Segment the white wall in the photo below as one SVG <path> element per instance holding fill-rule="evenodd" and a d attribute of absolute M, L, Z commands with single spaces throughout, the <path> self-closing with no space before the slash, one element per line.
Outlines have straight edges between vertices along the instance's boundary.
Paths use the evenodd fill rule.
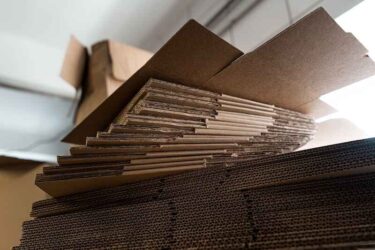
<path fill-rule="evenodd" d="M 64 57 L 64 51 L 33 40 L 30 37 L 17 35 L 10 33 L 0 32 L 0 83 L 25 89 L 30 89 L 36 91 L 72 99 L 76 96 L 76 89 L 72 86 L 64 81 L 59 77 Z"/>
<path fill-rule="evenodd" d="M 1 116 L 0 123 L 0 154 L 14 155 L 29 159 L 43 159 L 46 161 L 54 161 L 56 155 L 62 155 L 67 153 L 68 145 L 60 143 L 60 139 L 72 129 L 73 125 L 73 117 L 76 103 L 68 99 L 20 90 L 2 87 L 0 90 L 0 112 Z"/>
<path fill-rule="evenodd" d="M 275 0 L 267 0 L 262 2 L 231 28 L 230 32 L 232 33 L 232 41 L 235 46 L 246 52 L 248 52 L 252 50 L 268 40 L 277 33 L 288 27 L 290 23 L 288 18 L 288 14 L 285 1 Z"/>

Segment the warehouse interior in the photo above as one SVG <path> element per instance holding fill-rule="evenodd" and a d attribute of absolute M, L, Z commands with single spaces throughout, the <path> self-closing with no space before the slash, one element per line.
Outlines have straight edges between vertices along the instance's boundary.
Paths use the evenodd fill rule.
<path fill-rule="evenodd" d="M 325 83 L 311 82 L 311 88 L 297 88 L 289 93 L 290 99 L 301 94 L 297 91 L 325 94 L 317 96 L 320 106 L 305 112 L 282 105 L 289 95 L 278 86 L 264 90 L 274 93 L 271 98 L 254 97 L 254 101 L 301 113 L 301 119 L 311 119 L 315 124 L 314 135 L 299 146 L 284 152 L 290 154 L 312 150 L 325 146 L 365 139 L 371 140 L 375 133 L 375 119 L 373 115 L 375 85 L 374 66 L 364 63 L 363 71 L 355 71 L 362 66 L 360 60 L 374 60 L 375 34 L 371 24 L 375 22 L 375 2 L 371 0 L 181 0 L 111 0 L 45 1 L 14 0 L 0 2 L 0 111 L 1 117 L 0 125 L 0 249 L 10 249 L 21 244 L 26 244 L 24 249 L 33 249 L 25 235 L 24 243 L 20 240 L 28 228 L 22 229 L 23 222 L 32 220 L 33 202 L 51 198 L 58 194 L 68 195 L 110 187 L 128 183 L 114 180 L 101 185 L 101 180 L 96 179 L 90 184 L 78 183 L 60 185 L 62 179 L 57 179 L 48 184 L 39 183 L 35 176 L 57 166 L 64 167 L 63 161 L 57 156 L 66 156 L 73 152 L 71 148 L 78 144 L 77 134 L 82 134 L 82 140 L 89 136 L 97 136 L 84 128 L 102 127 L 98 132 L 115 126 L 113 122 L 100 125 L 94 124 L 103 113 L 103 121 L 109 119 L 105 113 L 114 113 L 115 108 L 108 108 L 111 102 L 115 107 L 122 99 L 120 93 L 126 93 L 126 84 L 142 74 L 142 70 L 157 61 L 156 55 L 173 42 L 181 28 L 192 19 L 214 34 L 213 40 L 221 38 L 222 54 L 217 51 L 216 57 L 198 53 L 190 58 L 213 64 L 223 57 L 223 61 L 209 79 L 213 84 L 203 84 L 201 89 L 231 96 L 228 100 L 233 101 L 235 97 L 249 99 L 236 94 L 238 90 L 220 86 L 236 84 L 237 78 L 232 83 L 220 75 L 231 66 L 241 64 L 251 52 L 255 55 L 273 41 L 282 41 L 287 28 L 302 27 L 311 12 L 322 7 L 344 32 L 357 38 L 352 44 L 362 44 L 367 52 L 336 50 L 354 57 L 361 54 L 349 69 L 337 62 L 337 77 L 346 76 L 345 83 L 325 88 Z M 163 62 L 171 73 L 166 79 L 157 79 L 166 74 L 163 67 L 147 71 L 147 77 L 197 88 L 192 75 L 192 83 L 177 80 L 184 78 L 177 75 L 180 59 L 173 54 L 175 47 L 170 46 L 171 56 L 167 54 Z M 328 63 L 319 67 L 328 71 L 337 54 L 328 52 L 323 57 Z M 115 80 L 107 76 L 100 78 L 100 74 L 109 70 L 115 72 Z M 83 247 L 67 247 L 62 249 L 94 249 L 95 245 Z M 201 42 L 203 46 L 209 47 L 211 36 L 207 31 L 207 40 Z M 155 249 L 154 242 L 141 244 L 146 249 Z M 134 97 L 141 87 L 129 87 Z M 283 72 L 275 70 L 276 74 L 291 75 L 295 72 Z M 151 81 L 150 90 L 161 92 Z M 303 60 L 306 65 L 310 63 L 309 52 Z M 233 58 L 224 63 L 224 57 L 231 53 Z M 277 61 L 272 56 L 265 59 L 267 63 Z M 186 49 L 194 50 L 194 46 L 187 42 Z M 184 42 L 192 37 L 190 34 L 180 39 Z M 246 54 L 241 58 L 233 48 Z M 199 245 L 190 244 L 191 249 L 200 249 Z M 178 244 L 167 249 L 185 248 Z M 371 249 L 371 244 L 367 241 L 362 245 Z M 112 69 L 103 68 L 106 60 Z M 300 100 L 300 104 L 308 104 L 310 100 Z M 129 71 L 116 68 L 126 65 Z M 99 55 L 107 47 L 106 56 Z M 286 76 L 278 78 L 287 81 L 291 79 Z M 251 82 L 243 91 L 251 90 Z M 135 245 L 121 248 L 136 249 Z M 321 27 L 323 38 L 326 27 Z M 338 48 L 344 43 L 331 45 Z M 227 70 L 234 75 L 239 72 Z M 371 227 L 369 235 L 375 234 Z M 204 73 L 195 73 L 203 78 Z M 168 86 L 159 88 L 180 88 Z M 96 68 L 90 71 L 95 62 Z M 369 224 L 374 222 L 371 216 Z M 357 170 L 362 175 L 364 170 Z M 374 151 L 365 154 L 373 155 Z M 276 95 L 280 88 L 280 96 Z M 353 150 L 353 158 L 357 157 Z"/>

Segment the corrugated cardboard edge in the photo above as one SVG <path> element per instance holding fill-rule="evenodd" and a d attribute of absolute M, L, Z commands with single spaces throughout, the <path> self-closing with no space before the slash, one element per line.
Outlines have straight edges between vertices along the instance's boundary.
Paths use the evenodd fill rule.
<path fill-rule="evenodd" d="M 166 167 L 166 171 L 160 172 L 154 172 L 149 174 L 141 175 L 128 176 L 125 171 L 123 175 L 81 178 L 72 179 L 64 180 L 50 181 L 38 182 L 34 183 L 41 189 L 53 197 L 58 197 L 67 195 L 77 193 L 85 192 L 101 188 L 105 188 L 117 186 L 129 183 L 132 183 L 154 178 L 166 176 L 190 170 L 183 169 L 179 170 L 178 169 L 168 170 Z"/>
<path fill-rule="evenodd" d="M 87 66 L 84 72 L 84 78 L 82 82 L 82 92 L 79 105 L 76 111 L 75 119 L 75 123 L 78 124 L 82 122 L 96 107 L 100 105 L 101 101 L 105 100 L 107 96 L 107 91 L 105 85 L 106 80 L 103 72 L 110 71 L 110 60 L 108 44 L 107 40 L 98 42 L 91 46 L 91 54 L 87 60 Z"/>
<path fill-rule="evenodd" d="M 158 78 L 169 81 L 198 87 L 224 68 L 233 61 L 242 55 L 243 53 L 225 41 L 206 29 L 195 21 L 190 20 L 139 70 L 119 88 L 82 122 L 71 131 L 62 141 L 77 144 L 84 144 L 86 136 L 95 136 L 97 131 L 105 129 L 136 93 L 146 82 L 150 78 Z"/>
<path fill-rule="evenodd" d="M 71 36 L 64 60 L 60 75 L 62 79 L 63 79 L 77 89 L 81 86 L 83 76 L 88 56 L 87 48 L 81 44 L 74 36 Z"/>

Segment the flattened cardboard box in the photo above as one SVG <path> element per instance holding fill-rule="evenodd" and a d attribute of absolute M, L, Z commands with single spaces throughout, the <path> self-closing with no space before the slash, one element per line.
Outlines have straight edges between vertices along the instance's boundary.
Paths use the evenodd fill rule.
<path fill-rule="evenodd" d="M 244 190 L 261 186 L 269 186 L 280 187 L 273 177 L 279 176 L 277 180 L 284 180 L 289 179 L 290 183 L 302 184 L 301 179 L 306 181 L 307 177 L 316 177 L 322 174 L 330 172 L 331 177 L 342 177 L 345 169 L 349 170 L 351 175 L 361 174 L 361 170 L 372 167 L 372 171 L 366 172 L 365 179 L 371 176 L 370 172 L 374 172 L 375 152 L 375 138 L 354 141 L 284 154 L 275 156 L 253 160 L 234 160 L 228 167 L 222 164 L 214 168 L 208 168 L 167 177 L 149 180 L 142 182 L 134 183 L 122 186 L 115 189 L 103 189 L 96 191 L 94 196 L 87 193 L 75 194 L 71 196 L 67 196 L 65 201 L 74 200 L 78 197 L 91 202 L 86 203 L 82 203 L 80 209 L 84 209 L 88 206 L 98 207 L 102 203 L 107 203 L 98 197 L 110 197 L 121 200 L 138 198 L 142 199 L 149 195 L 150 200 L 153 196 L 161 195 L 163 197 L 187 194 L 193 194 L 194 190 L 198 192 L 208 189 L 215 190 L 225 183 L 225 187 L 222 191 L 228 192 L 238 190 Z M 256 183 L 254 177 L 258 178 L 264 176 L 262 183 Z M 76 209 L 76 207 L 67 208 L 63 205 L 61 209 L 69 211 Z M 54 200 L 53 203 L 58 207 L 58 200 Z M 53 205 L 47 201 L 46 206 Z M 313 170 L 307 173 L 306 169 Z"/>
<path fill-rule="evenodd" d="M 121 43 L 110 40 L 99 42 L 92 46 L 92 52 L 89 57 L 87 50 L 76 38 L 72 37 L 69 44 L 65 57 L 63 66 L 61 72 L 61 77 L 76 88 L 82 87 L 82 95 L 80 104 L 75 117 L 75 123 L 78 124 L 84 120 L 88 115 L 119 87 L 133 74 L 151 58 L 152 54 L 147 51 Z"/>
<path fill-rule="evenodd" d="M 155 78 L 252 100 L 276 105 L 280 107 L 314 115 L 322 115 L 332 112 L 332 108 L 320 101 L 319 97 L 329 92 L 368 77 L 375 74 L 375 64 L 367 55 L 367 50 L 356 40 L 352 34 L 344 32 L 323 9 L 319 8 L 282 32 L 252 52 L 245 54 L 192 20 L 187 23 L 141 68 L 81 123 L 72 130 L 62 141 L 84 145 L 86 136 L 94 136 L 96 132 L 105 129 L 149 78 Z"/>

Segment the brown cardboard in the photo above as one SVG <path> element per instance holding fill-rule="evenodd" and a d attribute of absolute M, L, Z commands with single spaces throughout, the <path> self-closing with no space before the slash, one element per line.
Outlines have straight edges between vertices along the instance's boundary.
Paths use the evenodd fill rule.
<path fill-rule="evenodd" d="M 107 40 L 94 44 L 92 47 L 92 52 L 89 60 L 87 82 L 83 89 L 82 100 L 78 109 L 75 123 L 78 124 L 83 120 L 104 100 L 113 93 L 116 89 L 149 60 L 152 55 L 150 52 L 117 42 L 115 41 Z M 67 51 L 68 55 L 75 52 Z"/>
<path fill-rule="evenodd" d="M 149 78 L 154 77 L 181 83 L 199 86 L 240 56 L 242 52 L 227 43 L 194 21 L 189 21 L 186 25 L 169 40 L 150 60 L 118 89 L 111 97 L 105 101 L 67 136 L 63 141 L 81 144 L 85 143 L 85 135 L 95 135 L 97 131 L 102 130 L 112 122 L 115 117 L 126 105 Z"/>
<path fill-rule="evenodd" d="M 150 52 L 134 47 L 121 43 L 112 40 L 108 41 L 109 53 L 111 59 L 112 71 L 112 75 L 114 79 L 124 82 L 150 59 L 152 55 Z"/>
<path fill-rule="evenodd" d="M 312 102 L 321 96 L 334 90 L 368 77 L 375 73 L 375 66 L 372 60 L 366 56 L 368 51 L 350 34 L 344 32 L 323 9 L 318 9 L 281 33 L 254 51 L 245 55 L 222 71 L 207 82 L 204 87 L 240 97 L 272 104 L 297 111 L 311 112 L 302 108 L 306 104 Z"/>
<path fill-rule="evenodd" d="M 83 192 L 91 190 L 93 185 L 99 188 L 111 187 L 115 185 L 119 185 L 123 184 L 136 182 L 153 178 L 165 176 L 178 173 L 197 169 L 204 168 L 204 165 L 190 165 L 192 166 L 180 167 L 176 167 L 164 168 L 163 171 L 150 169 L 148 170 L 137 170 L 125 172 L 121 175 L 117 176 L 109 176 L 86 178 L 81 178 L 65 180 L 54 181 L 48 182 L 49 181 L 35 183 L 37 186 L 43 190 L 47 190 L 50 196 L 57 197 L 79 192 Z"/>
<path fill-rule="evenodd" d="M 36 182 L 49 193 L 58 191 L 52 186 L 55 181 L 65 194 L 66 190 L 60 180 L 78 179 L 83 180 L 95 177 L 114 176 L 127 173 L 131 170 L 152 169 L 156 172 L 163 172 L 168 167 L 194 165 L 206 158 L 207 167 L 217 166 L 217 163 L 227 163 L 243 158 L 251 159 L 289 152 L 310 140 L 315 131 L 314 121 L 308 116 L 274 106 L 268 107 L 235 101 L 220 100 L 213 98 L 203 101 L 209 96 L 220 96 L 220 94 L 155 79 L 150 79 L 133 98 L 118 116 L 115 121 L 108 125 L 109 129 L 105 132 L 98 132 L 96 137 L 87 137 L 86 147 L 74 147 L 71 156 L 58 156 L 59 167 L 45 169 L 44 174 L 38 176 Z M 245 122 L 226 125 L 220 124 L 206 124 L 206 120 L 216 122 L 216 117 L 225 115 L 230 119 L 237 117 Z M 264 125 L 260 128 L 238 126 L 247 125 L 249 120 L 270 121 L 270 126 Z M 171 111 L 187 117 L 191 116 L 190 120 L 169 119 Z M 235 136 L 245 136 L 246 142 L 235 144 L 237 148 L 222 146 L 232 144 L 238 140 Z M 148 116 L 143 113 L 146 108 L 154 108 L 158 115 Z M 85 187 L 87 191 L 97 189 L 96 181 Z M 135 164 L 136 160 L 152 161 L 147 164 Z M 199 157 L 193 160 L 181 159 L 187 156 Z M 202 116 L 210 119 L 197 121 L 196 117 Z M 75 191 L 70 187 L 71 192 L 80 192 L 81 188 Z M 48 182 L 49 186 L 43 186 L 42 182 Z M 228 112 L 228 104 L 231 108 Z"/>
<path fill-rule="evenodd" d="M 64 60 L 60 76 L 67 82 L 77 89 L 80 87 L 83 79 L 84 70 L 88 56 L 87 49 L 73 36 L 71 36 L 67 51 Z"/>
<path fill-rule="evenodd" d="M 306 110 L 306 104 L 315 101 L 321 95 L 370 76 L 375 73 L 375 64 L 366 56 L 367 51 L 351 34 L 345 33 L 323 9 L 319 8 L 254 51 L 240 57 L 242 52 L 227 43 L 194 21 L 190 21 L 181 28 L 152 58 L 149 62 L 132 76 L 129 80 L 62 140 L 71 143 L 84 144 L 86 136 L 93 135 L 110 124 L 121 110 L 148 79 L 152 77 L 240 97 L 277 105 L 283 108 L 313 113 L 313 110 Z"/>
<path fill-rule="evenodd" d="M 359 249 L 364 246 L 373 246 L 375 226 L 372 219 L 375 211 L 375 176 L 374 172 L 375 154 L 375 138 L 285 154 L 251 161 L 244 159 L 227 164 L 220 163 L 214 168 L 203 169 L 190 173 L 155 179 L 109 189 L 104 189 L 68 196 L 61 199 L 50 199 L 34 203 L 32 214 L 37 219 L 24 223 L 24 233 L 20 249 L 31 248 L 35 249 L 58 248 L 70 249 L 114 247 L 129 249 L 146 247 L 153 249 L 169 248 L 174 249 L 200 248 L 233 249 L 252 248 L 261 249 L 320 249 L 324 248 L 341 249 Z M 232 245 L 230 239 L 243 239 L 240 245 Z M 216 243 L 229 243 L 226 247 Z M 159 242 L 153 246 L 149 242 Z"/>

